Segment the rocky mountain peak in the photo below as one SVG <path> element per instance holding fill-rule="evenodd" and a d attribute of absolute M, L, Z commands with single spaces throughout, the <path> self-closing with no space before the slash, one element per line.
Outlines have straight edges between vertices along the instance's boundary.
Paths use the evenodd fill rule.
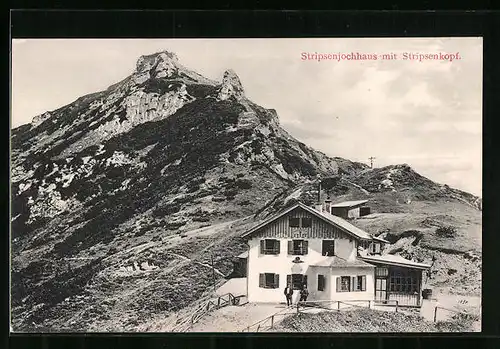
<path fill-rule="evenodd" d="M 232 69 L 227 69 L 224 73 L 221 86 L 219 90 L 218 97 L 219 100 L 225 100 L 233 96 L 238 100 L 244 97 L 244 90 L 240 80 L 238 76 Z"/>
<path fill-rule="evenodd" d="M 175 53 L 167 51 L 163 51 L 152 54 L 140 56 L 136 64 L 136 69 L 134 73 L 136 82 L 141 83 L 150 78 L 170 78 L 175 76 L 179 69 L 179 61 L 177 56 Z"/>
<path fill-rule="evenodd" d="M 136 72 L 144 72 L 149 70 L 157 65 L 164 66 L 175 66 L 179 61 L 177 56 L 175 53 L 167 51 L 158 52 L 153 54 L 140 56 L 136 64 Z"/>

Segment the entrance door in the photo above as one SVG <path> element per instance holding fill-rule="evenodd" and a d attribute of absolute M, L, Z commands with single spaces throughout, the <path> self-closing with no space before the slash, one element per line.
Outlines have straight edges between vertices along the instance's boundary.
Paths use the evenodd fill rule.
<path fill-rule="evenodd" d="M 382 301 L 386 301 L 387 299 L 387 279 L 385 278 L 376 278 L 375 287 L 375 300 Z"/>
<path fill-rule="evenodd" d="M 375 300 L 380 301 L 387 301 L 388 297 L 388 278 L 389 272 L 387 267 L 376 267 L 375 270 Z"/>

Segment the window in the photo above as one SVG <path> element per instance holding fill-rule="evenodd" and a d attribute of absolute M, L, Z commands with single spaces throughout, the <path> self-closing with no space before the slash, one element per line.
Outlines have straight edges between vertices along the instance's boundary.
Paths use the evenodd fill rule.
<path fill-rule="evenodd" d="M 334 256 L 335 254 L 334 244 L 334 240 L 323 240 L 322 243 L 322 255 L 325 256 Z"/>
<path fill-rule="evenodd" d="M 299 274 L 290 274 L 292 275 L 287 275 L 287 285 L 291 284 L 293 290 L 301 290 L 304 285 L 307 285 L 307 275 Z"/>
<path fill-rule="evenodd" d="M 259 287 L 262 288 L 271 288 L 276 289 L 274 288 L 279 288 L 279 274 L 269 273 L 263 273 L 259 274 Z"/>
<path fill-rule="evenodd" d="M 366 291 L 366 276 L 364 275 L 360 276 L 358 276 L 354 277 L 354 290 L 357 291 Z"/>
<path fill-rule="evenodd" d="M 413 294 L 418 292 L 419 284 L 418 286 L 419 280 L 418 275 L 412 272 L 391 271 L 390 280 L 389 278 L 390 284 L 390 291 L 396 292 L 407 293 Z"/>
<path fill-rule="evenodd" d="M 375 254 L 380 254 L 381 250 L 381 248 L 380 243 L 372 243 L 370 246 L 370 253 Z"/>
<path fill-rule="evenodd" d="M 337 292 L 345 292 L 362 291 L 366 291 L 366 277 L 365 275 L 361 275 L 359 276 L 345 276 L 337 277 Z"/>
<path fill-rule="evenodd" d="M 302 218 L 301 221 L 301 226 L 304 228 L 308 228 L 312 226 L 312 218 Z"/>
<path fill-rule="evenodd" d="M 260 252 L 261 254 L 274 255 L 278 255 L 280 252 L 280 242 L 279 240 L 271 239 L 260 240 Z"/>
<path fill-rule="evenodd" d="M 375 275 L 380 278 L 387 277 L 388 275 L 388 268 L 384 267 L 376 267 L 375 271 Z"/>
<path fill-rule="evenodd" d="M 288 241 L 288 254 L 291 255 L 307 255 L 308 251 L 308 241 L 306 240 L 290 240 L 292 241 Z"/>
<path fill-rule="evenodd" d="M 297 228 L 300 227 L 304 228 L 308 228 L 312 226 L 312 218 L 308 217 L 298 218 L 294 217 L 290 217 L 289 220 L 289 227 L 293 227 Z"/>
<path fill-rule="evenodd" d="M 289 227 L 299 227 L 300 225 L 300 218 L 289 218 Z"/>
<path fill-rule="evenodd" d="M 340 276 L 342 277 L 337 277 L 337 292 L 350 292 L 351 288 L 351 277 L 349 276 Z"/>
<path fill-rule="evenodd" d="M 318 285 L 317 290 L 320 291 L 324 291 L 325 289 L 326 282 L 325 277 L 324 275 L 318 275 Z"/>

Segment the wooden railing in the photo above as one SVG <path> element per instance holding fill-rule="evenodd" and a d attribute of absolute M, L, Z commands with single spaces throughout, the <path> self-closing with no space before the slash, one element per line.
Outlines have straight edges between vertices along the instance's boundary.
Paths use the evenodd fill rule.
<path fill-rule="evenodd" d="M 239 305 L 240 299 L 243 296 L 234 296 L 231 292 L 218 297 L 210 299 L 199 306 L 192 312 L 178 320 L 176 326 L 171 330 L 174 332 L 186 332 L 197 322 L 204 316 L 210 312 L 217 309 L 230 305 Z"/>
<path fill-rule="evenodd" d="M 291 314 L 294 306 L 291 305 L 257 322 L 245 328 L 238 332 L 258 332 L 263 330 L 272 329 L 279 318 L 285 317 Z"/>
<path fill-rule="evenodd" d="M 351 307 L 367 308 L 371 309 L 375 306 L 391 306 L 395 307 L 395 311 L 398 312 L 399 304 L 399 300 L 386 300 L 382 301 L 374 300 L 350 300 L 346 301 L 332 300 L 317 300 L 313 301 L 299 301 L 296 306 L 297 308 L 297 313 L 301 312 L 301 307 L 305 309 L 306 308 L 318 308 L 326 310 L 334 310 L 341 311 L 341 304 Z"/>

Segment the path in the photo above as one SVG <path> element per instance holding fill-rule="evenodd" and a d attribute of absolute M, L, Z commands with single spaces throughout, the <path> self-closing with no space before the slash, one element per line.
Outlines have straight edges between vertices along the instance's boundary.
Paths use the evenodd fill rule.
<path fill-rule="evenodd" d="M 208 264 L 202 262 L 194 261 L 191 259 L 187 257 L 176 253 L 170 252 L 169 252 L 170 254 L 180 258 L 186 261 L 190 261 L 194 263 L 208 268 L 213 269 L 216 273 L 223 277 L 227 276 L 221 272 L 221 271 L 214 267 L 212 268 L 212 266 Z"/>
<path fill-rule="evenodd" d="M 426 320 L 433 321 L 435 308 L 436 306 L 480 316 L 481 312 L 481 297 L 477 296 L 465 296 L 449 294 L 436 294 L 433 298 L 433 300 L 424 300 L 421 308 L 420 313 Z M 438 321 L 447 320 L 456 313 L 454 313 L 443 309 L 438 309 L 436 317 Z"/>
<path fill-rule="evenodd" d="M 359 185 L 352 182 L 344 178 L 343 180 L 345 181 L 349 184 L 359 189 L 365 194 L 370 194 L 370 192 Z"/>
<path fill-rule="evenodd" d="M 191 328 L 190 332 L 238 332 L 247 327 L 280 311 L 286 311 L 286 306 L 278 304 L 256 304 L 248 303 L 241 306 L 228 306 L 217 310 L 209 314 L 203 318 Z M 292 313 L 297 310 L 289 309 L 290 313 Z M 280 317 L 282 320 L 283 316 Z"/>

